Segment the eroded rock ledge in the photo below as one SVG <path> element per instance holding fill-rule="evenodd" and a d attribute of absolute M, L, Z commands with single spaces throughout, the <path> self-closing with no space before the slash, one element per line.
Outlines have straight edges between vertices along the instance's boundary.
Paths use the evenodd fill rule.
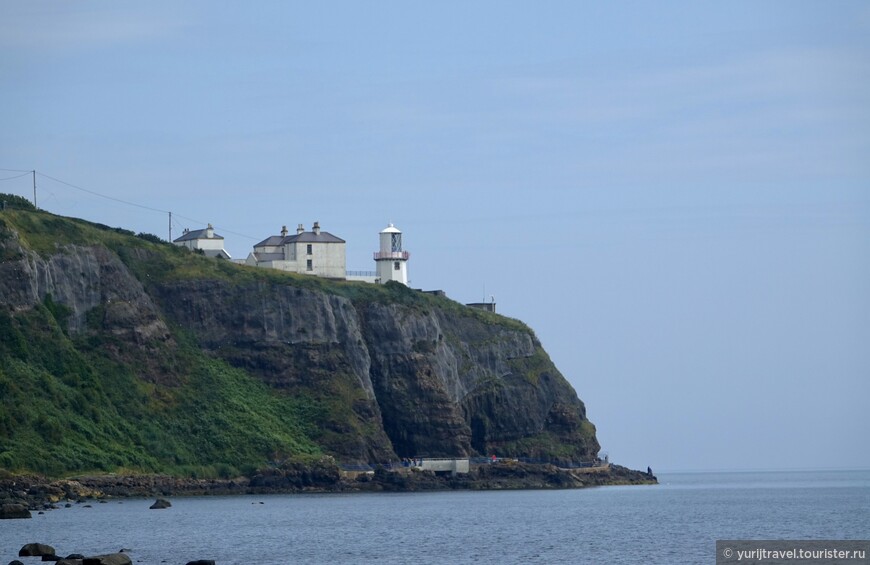
<path fill-rule="evenodd" d="M 479 466 L 470 473 L 453 476 L 416 470 L 400 473 L 378 468 L 372 474 L 351 478 L 341 476 L 337 470 L 317 468 L 268 469 L 249 477 L 230 479 L 189 479 L 158 475 L 141 475 L 127 476 L 105 475 L 84 476 L 66 480 L 52 480 L 38 476 L 22 476 L 0 480 L 0 503 L 17 504 L 34 511 L 56 508 L 60 504 L 117 498 L 128 498 L 246 494 L 268 494 L 342 492 L 403 492 L 441 490 L 490 490 L 582 488 L 592 486 L 657 484 L 657 478 L 613 464 L 607 472 L 581 474 L 549 464 L 531 464 L 510 462 Z"/>

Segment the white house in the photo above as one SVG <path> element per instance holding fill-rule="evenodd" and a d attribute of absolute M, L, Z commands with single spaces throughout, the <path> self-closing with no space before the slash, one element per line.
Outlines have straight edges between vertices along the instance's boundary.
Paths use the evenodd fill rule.
<path fill-rule="evenodd" d="M 306 232 L 300 223 L 295 234 L 289 236 L 286 226 L 282 226 L 281 235 L 272 236 L 256 244 L 253 251 L 248 256 L 245 263 L 249 265 L 329 278 L 344 279 L 346 275 L 346 241 L 320 229 L 319 222 L 314 222 L 312 231 Z"/>
<path fill-rule="evenodd" d="M 193 231 L 185 229 L 180 237 L 174 240 L 172 244 L 185 247 L 192 250 L 200 250 L 205 256 L 214 257 L 230 260 L 231 256 L 224 250 L 224 238 L 215 233 L 212 225 L 209 223 L 207 228 Z"/>

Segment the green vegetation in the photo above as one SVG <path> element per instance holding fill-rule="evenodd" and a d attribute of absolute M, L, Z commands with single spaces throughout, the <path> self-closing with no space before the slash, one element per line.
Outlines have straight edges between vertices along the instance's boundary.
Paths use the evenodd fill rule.
<path fill-rule="evenodd" d="M 478 321 L 490 326 L 500 326 L 510 330 L 532 333 L 522 322 L 479 309 L 469 308 L 450 299 L 420 292 L 394 282 L 378 285 L 349 281 L 339 281 L 239 265 L 228 261 L 215 261 L 198 255 L 185 248 L 172 245 L 151 234 L 140 233 L 135 238 L 132 231 L 59 216 L 40 211 L 36 213 L 17 210 L 7 210 L 0 218 L 0 235 L 5 225 L 18 231 L 22 245 L 44 256 L 49 256 L 65 245 L 102 245 L 117 253 L 142 283 L 161 282 L 202 279 L 223 281 L 235 286 L 263 285 L 267 287 L 276 285 L 307 289 L 345 297 L 356 303 L 376 303 L 400 305 L 426 315 L 434 309 Z"/>
<path fill-rule="evenodd" d="M 157 472 L 196 477 L 230 477 L 279 461 L 312 461 L 326 453 L 361 453 L 383 435 L 375 411 L 345 360 L 327 345 L 301 350 L 298 367 L 309 367 L 300 384 L 285 391 L 272 388 L 245 363 L 245 351 L 234 357 L 228 343 L 219 359 L 206 353 L 189 334 L 171 325 L 169 340 L 132 341 L 118 333 L 126 330 L 107 326 L 107 321 L 120 305 L 104 303 L 78 313 L 48 295 L 31 309 L 0 308 L 0 471 L 39 472 L 51 475 L 91 472 Z M 294 287 L 344 297 L 363 309 L 370 304 L 398 305 L 411 314 L 449 316 L 484 342 L 493 336 L 479 325 L 532 333 L 523 323 L 394 283 L 380 285 L 323 279 L 249 267 L 206 258 L 154 236 L 37 211 L 14 198 L 0 197 L 16 204 L 0 212 L 0 266 L 32 252 L 45 258 L 62 252 L 69 245 L 101 247 L 115 253 L 147 291 L 178 281 L 212 281 L 269 295 L 277 287 Z M 553 365 L 541 350 L 536 357 L 516 360 L 512 368 L 533 382 Z M 554 438 L 532 438 L 516 450 L 552 445 Z M 438 343 L 419 340 L 412 348 L 418 353 L 432 354 Z M 78 316 L 77 332 L 69 329 L 74 316 Z M 304 362 L 307 354 L 319 360 L 316 365 Z"/>
<path fill-rule="evenodd" d="M 20 196 L 4 193 L 0 193 L 0 208 L 4 205 L 9 209 L 17 209 L 35 211 L 36 207 L 28 200 Z"/>
<path fill-rule="evenodd" d="M 534 355 L 527 357 L 518 357 L 510 361 L 511 368 L 514 374 L 521 375 L 529 382 L 534 385 L 537 385 L 541 376 L 555 371 L 555 367 L 547 354 L 541 347 L 537 347 Z"/>
<path fill-rule="evenodd" d="M 320 449 L 310 438 L 313 404 L 304 398 L 275 395 L 266 386 L 241 371 L 205 357 L 183 344 L 177 360 L 185 368 L 183 382 L 175 387 L 159 387 L 139 379 L 128 365 L 111 360 L 102 352 L 108 341 L 94 336 L 78 343 L 65 336 L 49 306 L 42 306 L 24 315 L 13 316 L 0 309 L 0 356 L 4 361 L 0 374 L 0 468 L 15 471 L 35 471 L 53 475 L 71 472 L 128 470 L 139 472 L 164 472 L 187 476 L 235 476 L 263 465 L 280 453 L 282 458 L 320 454 Z"/>
<path fill-rule="evenodd" d="M 499 454 L 506 457 L 523 457 L 540 458 L 548 460 L 563 460 L 576 462 L 583 459 L 582 455 L 587 445 L 597 444 L 595 426 L 585 419 L 580 425 L 578 442 L 572 443 L 567 443 L 561 438 L 551 432 L 545 431 L 536 435 L 509 442 L 500 442 L 497 449 Z"/>

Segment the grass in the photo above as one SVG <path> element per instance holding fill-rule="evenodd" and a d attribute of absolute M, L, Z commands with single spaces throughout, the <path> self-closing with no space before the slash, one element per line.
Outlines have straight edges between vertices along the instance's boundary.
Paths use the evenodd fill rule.
<path fill-rule="evenodd" d="M 215 260 L 198 255 L 185 248 L 169 244 L 150 234 L 140 234 L 137 238 L 132 231 L 77 219 L 68 218 L 41 211 L 8 209 L 0 213 L 0 242 L 9 236 L 8 229 L 16 230 L 23 246 L 43 256 L 50 256 L 66 245 L 102 245 L 115 252 L 146 288 L 150 282 L 167 282 L 175 280 L 221 280 L 236 286 L 248 286 L 252 284 L 288 286 L 312 290 L 345 297 L 357 304 L 373 303 L 402 305 L 416 312 L 426 314 L 435 309 L 450 315 L 467 318 L 489 326 L 499 326 L 509 330 L 532 333 L 531 329 L 520 321 L 482 310 L 468 307 L 448 298 L 419 292 L 395 282 L 379 285 L 353 281 L 340 281 L 240 265 L 227 261 Z"/>
<path fill-rule="evenodd" d="M 354 414 L 369 401 L 341 359 L 331 359 L 330 372 L 306 375 L 305 383 L 286 393 L 272 390 L 255 375 L 205 354 L 192 336 L 170 325 L 171 338 L 167 342 L 132 343 L 104 328 L 107 305 L 99 305 L 84 314 L 84 329 L 71 336 L 68 325 L 72 311 L 49 295 L 31 309 L 13 311 L 0 305 L 0 471 L 33 471 L 53 475 L 87 472 L 158 472 L 199 477 L 232 476 L 276 460 L 320 458 L 324 453 L 352 453 L 383 432 L 376 424 Z M 521 322 L 392 283 L 381 285 L 325 279 L 245 266 L 203 257 L 150 235 L 16 207 L 0 211 L 0 262 L 17 261 L 29 252 L 45 258 L 64 251 L 66 246 L 100 246 L 116 254 L 147 291 L 178 281 L 219 281 L 235 289 L 271 294 L 274 288 L 290 287 L 342 297 L 361 310 L 373 305 L 397 307 L 407 316 L 438 316 L 450 319 L 456 333 L 442 336 L 450 344 L 481 345 L 503 330 L 535 335 Z M 534 356 L 511 361 L 511 369 L 534 383 L 545 372 L 555 368 L 540 347 Z M 525 439 L 511 448 L 519 453 L 525 449 L 572 450 L 547 437 Z M 430 355 L 437 350 L 437 342 L 419 341 L 412 348 L 417 354 Z M 336 354 L 324 349 L 322 357 Z"/>
<path fill-rule="evenodd" d="M 0 358 L 4 360 L 0 374 L 0 468 L 16 471 L 33 471 L 54 475 L 76 472 L 113 471 L 119 468 L 197 476 L 236 474 L 267 463 L 278 452 L 290 456 L 313 456 L 321 453 L 320 447 L 309 438 L 316 406 L 306 398 L 275 395 L 262 383 L 243 372 L 189 349 L 179 355 L 186 370 L 184 382 L 176 388 L 159 387 L 141 380 L 127 364 L 111 360 L 101 352 L 105 344 L 99 340 L 76 344 L 65 335 L 50 308 L 42 305 L 27 313 L 14 316 L 0 310 Z"/>

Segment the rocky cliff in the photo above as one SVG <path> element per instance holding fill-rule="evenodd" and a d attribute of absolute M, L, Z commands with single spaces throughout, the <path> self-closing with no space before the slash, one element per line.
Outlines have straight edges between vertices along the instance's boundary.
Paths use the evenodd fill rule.
<path fill-rule="evenodd" d="M 545 353 L 532 331 L 521 323 L 393 284 L 379 286 L 277 273 L 207 259 L 186 250 L 97 225 L 38 212 L 8 210 L 0 214 L 0 388 L 10 409 L 22 376 L 57 384 L 58 392 L 45 402 L 64 405 L 64 390 L 94 389 L 90 397 L 108 405 L 95 412 L 97 421 L 107 411 L 136 428 L 131 419 L 141 418 L 146 431 L 120 452 L 140 452 L 139 464 L 154 468 L 186 460 L 208 465 L 235 441 L 260 443 L 251 448 L 263 458 L 321 451 L 343 462 L 375 462 L 415 456 L 501 455 L 584 462 L 597 457 L 598 443 L 582 402 Z M 0 440 L 6 438 L 6 454 L 0 449 L 0 467 L 21 464 L 21 435 L 30 432 L 13 418 L 0 421 Z M 190 433 L 213 446 L 184 457 L 159 447 L 167 437 L 181 447 Z M 46 445 L 67 437 L 48 422 L 35 428 Z M 246 434 L 214 426 L 244 425 L 246 415 L 269 422 Z M 91 434 L 91 442 L 123 441 L 123 435 L 100 429 Z M 194 411 L 218 411 L 223 419 L 214 423 L 204 416 L 179 415 L 182 405 Z M 62 363 L 36 344 L 55 343 L 63 352 Z M 114 457 L 119 466 L 137 466 L 128 455 Z M 293 442 L 279 436 L 284 425 L 293 426 Z M 263 397 L 253 405 L 245 403 L 247 389 Z M 65 466 L 86 469 L 90 463 L 70 460 Z M 135 390 L 116 391 L 119 381 Z M 259 442 L 257 429 L 271 440 Z"/>

